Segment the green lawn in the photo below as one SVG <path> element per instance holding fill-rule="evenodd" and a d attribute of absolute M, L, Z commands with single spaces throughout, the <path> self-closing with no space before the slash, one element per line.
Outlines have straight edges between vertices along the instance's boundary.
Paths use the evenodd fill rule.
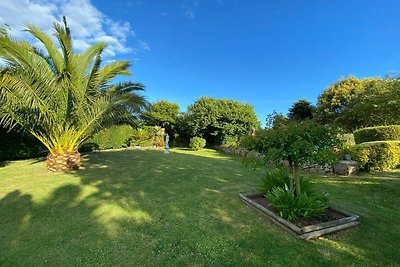
<path fill-rule="evenodd" d="M 245 167 L 237 159 L 222 155 L 212 150 L 196 152 L 185 150 L 174 150 L 169 156 L 159 151 L 135 151 L 123 150 L 97 153 L 84 156 L 83 168 L 70 174 L 55 174 L 47 172 L 45 162 L 32 160 L 11 162 L 0 166 L 0 266 L 92 266 L 96 265 L 117 266 L 400 266 L 400 173 L 358 176 L 351 178 L 319 178 L 314 180 L 322 190 L 329 192 L 334 205 L 360 215 L 362 226 L 313 241 L 303 241 L 296 239 L 259 215 L 239 200 L 238 192 L 254 191 L 262 173 Z"/>

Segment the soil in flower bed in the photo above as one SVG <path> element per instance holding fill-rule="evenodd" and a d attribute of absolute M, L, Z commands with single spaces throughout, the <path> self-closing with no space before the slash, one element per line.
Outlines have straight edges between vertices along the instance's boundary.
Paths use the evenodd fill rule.
<path fill-rule="evenodd" d="M 296 221 L 291 221 L 291 224 L 292 223 L 300 228 L 305 226 L 317 224 L 335 220 L 343 218 L 347 217 L 346 216 L 335 211 L 329 208 L 327 208 L 325 214 L 322 216 L 318 218 L 306 219 L 300 219 Z M 280 214 L 276 210 L 268 201 L 265 197 L 261 196 L 251 197 L 252 200 L 265 208 L 273 212 L 278 215 Z"/>

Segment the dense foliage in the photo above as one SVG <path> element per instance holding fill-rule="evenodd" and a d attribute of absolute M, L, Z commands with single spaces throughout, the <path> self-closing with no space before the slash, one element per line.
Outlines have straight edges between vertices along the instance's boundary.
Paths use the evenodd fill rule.
<path fill-rule="evenodd" d="M 359 128 L 370 126 L 396 124 L 400 124 L 400 118 L 398 115 L 400 111 L 400 81 L 396 78 L 389 77 L 384 79 L 374 78 L 358 79 L 354 77 L 340 80 L 329 87 L 319 96 L 318 100 L 316 116 L 319 121 L 324 124 L 329 123 L 334 123 L 343 128 L 352 131 Z"/>
<path fill-rule="evenodd" d="M 191 138 L 189 143 L 189 147 L 194 150 L 199 150 L 205 147 L 206 143 L 206 140 L 200 137 L 195 137 Z"/>
<path fill-rule="evenodd" d="M 143 114 L 142 116 L 145 124 L 151 126 L 158 126 L 163 128 L 171 135 L 173 134 L 173 130 L 177 122 L 179 111 L 179 104 L 171 103 L 167 101 L 163 100 L 163 101 L 156 102 L 149 106 Z"/>
<path fill-rule="evenodd" d="M 350 102 L 344 111 L 341 120 L 343 125 L 350 129 L 382 125 L 400 124 L 400 81 L 396 78 L 387 78 L 372 83 L 362 92 Z"/>
<path fill-rule="evenodd" d="M 46 147 L 39 141 L 30 134 L 23 131 L 17 131 L 14 129 L 10 131 L 0 127 L 0 161 L 13 160 L 32 158 L 46 155 L 47 151 Z"/>
<path fill-rule="evenodd" d="M 202 97 L 193 104 L 188 107 L 186 119 L 192 136 L 200 136 L 207 140 L 207 144 L 214 145 L 236 146 L 239 138 L 259 128 L 260 124 L 252 106 L 233 100 L 217 99 L 206 97 Z"/>
<path fill-rule="evenodd" d="M 132 136 L 133 130 L 132 126 L 124 125 L 117 125 L 106 128 L 100 131 L 95 134 L 84 143 L 89 144 L 94 144 L 96 148 L 103 150 L 104 149 L 121 148 L 129 146 L 129 141 Z"/>
<path fill-rule="evenodd" d="M 160 126 L 142 126 L 133 130 L 130 137 L 129 142 L 130 146 L 152 147 L 154 146 L 157 147 L 162 147 L 165 145 L 164 142 L 164 136 L 165 132 L 164 128 L 158 127 Z"/>
<path fill-rule="evenodd" d="M 289 108 L 288 119 L 293 120 L 300 120 L 312 119 L 313 117 L 314 112 L 315 108 L 310 102 L 304 99 L 302 99 L 296 102 Z M 273 119 L 276 120 L 277 118 Z"/>
<path fill-rule="evenodd" d="M 383 126 L 369 127 L 357 130 L 354 133 L 355 144 L 360 144 L 365 142 L 380 141 L 391 141 L 395 140 L 400 141 L 400 125 L 390 125 L 388 126 Z"/>
<path fill-rule="evenodd" d="M 337 134 L 335 130 L 329 127 L 323 126 L 309 120 L 299 122 L 297 121 L 291 121 L 278 127 L 264 130 L 261 137 L 254 137 L 256 143 L 253 147 L 263 154 L 267 160 L 279 163 L 282 161 L 288 161 L 291 171 L 294 173 L 295 181 L 290 183 L 290 191 L 296 185 L 296 192 L 299 196 L 301 192 L 298 171 L 299 165 L 304 164 L 318 164 L 333 163 L 337 161 L 337 156 L 333 151 L 333 146 L 337 144 Z"/>
<path fill-rule="evenodd" d="M 381 170 L 394 169 L 400 167 L 400 141 L 376 141 L 374 142 L 367 142 L 360 144 L 358 144 L 352 147 L 351 153 L 354 159 L 358 161 L 361 168 L 368 171 L 371 170 Z"/>

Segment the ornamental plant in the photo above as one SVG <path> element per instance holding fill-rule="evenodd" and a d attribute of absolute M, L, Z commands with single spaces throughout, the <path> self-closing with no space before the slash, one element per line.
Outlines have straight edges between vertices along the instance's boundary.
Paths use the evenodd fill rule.
<path fill-rule="evenodd" d="M 206 144 L 206 140 L 200 137 L 194 137 L 190 139 L 189 147 L 194 150 L 199 150 L 204 148 Z"/>
<path fill-rule="evenodd" d="M 80 155 L 78 151 L 79 146 L 89 137 L 104 127 L 117 123 L 134 122 L 138 113 L 146 103 L 143 97 L 135 92 L 143 89 L 139 84 L 125 83 L 116 86 L 110 85 L 110 81 L 117 75 L 129 75 L 130 62 L 124 61 L 115 61 L 102 65 L 102 53 L 106 47 L 105 43 L 94 44 L 82 53 L 75 53 L 73 46 L 73 39 L 65 17 L 62 24 L 54 23 L 55 36 L 58 43 L 53 42 L 52 38 L 32 25 L 27 26 L 26 31 L 45 47 L 45 54 L 30 43 L 12 38 L 6 33 L 0 31 L 0 57 L 6 64 L 5 68 L 0 72 L 0 124 L 7 128 L 19 127 L 27 131 L 42 143 L 48 149 L 47 164 L 49 170 L 54 171 L 78 169 L 80 165 Z"/>

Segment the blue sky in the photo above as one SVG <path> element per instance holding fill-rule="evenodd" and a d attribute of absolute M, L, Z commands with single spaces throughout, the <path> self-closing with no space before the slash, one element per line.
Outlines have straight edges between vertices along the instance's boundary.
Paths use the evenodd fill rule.
<path fill-rule="evenodd" d="M 398 72 L 400 60 L 400 1 L 331 1 L 203 0 L 158 0 L 104 1 L 72 0 L 8 0 L 0 4 L 0 23 L 7 23 L 13 26 L 31 23 L 33 10 L 45 7 L 50 7 L 38 13 L 38 23 L 65 15 L 70 15 L 72 22 L 72 33 L 77 32 L 78 48 L 96 40 L 109 40 L 111 46 L 106 59 L 128 59 L 134 63 L 131 80 L 142 82 L 147 88 L 146 94 L 150 102 L 165 99 L 179 104 L 183 110 L 201 96 L 235 99 L 253 105 L 260 120 L 264 123 L 266 115 L 274 110 L 285 114 L 292 103 L 303 98 L 315 103 L 318 96 L 326 87 L 340 78 L 352 75 L 359 77 L 380 76 Z M 34 5 L 25 20 L 11 16 L 11 7 Z"/>

